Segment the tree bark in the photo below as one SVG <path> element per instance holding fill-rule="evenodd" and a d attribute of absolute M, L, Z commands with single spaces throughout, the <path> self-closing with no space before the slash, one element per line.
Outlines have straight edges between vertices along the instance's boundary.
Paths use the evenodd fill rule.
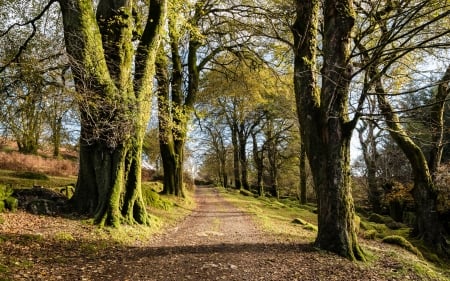
<path fill-rule="evenodd" d="M 159 40 L 160 28 L 165 16 L 165 0 L 151 0 L 149 6 L 149 14 L 146 26 L 140 37 L 140 41 L 135 51 L 132 41 L 134 26 L 132 14 L 132 1 L 100 1 L 95 14 L 92 0 L 60 0 L 63 22 L 66 48 L 70 58 L 81 116 L 80 165 L 76 190 L 71 202 L 79 212 L 93 215 L 97 224 L 104 225 L 117 226 L 122 223 L 134 223 L 145 224 L 150 222 L 146 212 L 141 190 L 141 164 L 143 139 L 150 112 L 151 95 L 153 88 L 154 63 Z"/>
<path fill-rule="evenodd" d="M 303 205 L 307 203 L 307 180 L 306 165 L 307 157 L 305 147 L 302 140 L 301 140 L 300 145 L 301 145 L 300 150 L 299 166 L 300 172 L 300 182 L 299 186 L 300 192 L 300 203 Z"/>
<path fill-rule="evenodd" d="M 432 131 L 431 140 L 432 146 L 429 154 L 428 161 L 428 165 L 431 174 L 434 180 L 439 167 L 441 162 L 444 145 L 443 141 L 444 133 L 444 111 L 447 97 L 450 95 L 450 65 L 446 71 L 439 84 L 434 103 L 430 110 L 430 115 L 431 133 Z"/>
<path fill-rule="evenodd" d="M 348 95 L 351 72 L 349 61 L 350 34 L 354 23 L 352 1 L 344 0 L 326 0 L 323 7 L 324 17 L 323 49 L 324 57 L 322 72 L 322 87 L 319 95 L 316 87 L 315 66 L 318 33 L 317 33 L 319 1 L 306 1 L 296 0 L 296 6 L 297 17 L 293 27 L 295 60 L 294 65 L 294 82 L 298 112 L 302 137 L 311 167 L 318 198 L 318 234 L 315 243 L 319 248 L 333 252 L 350 259 L 365 259 L 357 242 L 356 229 L 354 223 L 354 208 L 351 194 L 350 175 L 350 141 L 353 127 L 348 118 Z"/>
<path fill-rule="evenodd" d="M 377 177 L 377 147 L 376 139 L 377 137 L 374 131 L 375 127 L 373 123 L 368 122 L 364 121 L 361 127 L 357 129 L 362 150 L 364 160 L 366 167 L 367 173 L 366 178 L 368 189 L 368 199 L 374 212 L 380 213 L 381 209 L 381 188 L 379 185 L 379 180 Z M 367 129 L 367 136 L 365 140 L 363 134 Z"/>

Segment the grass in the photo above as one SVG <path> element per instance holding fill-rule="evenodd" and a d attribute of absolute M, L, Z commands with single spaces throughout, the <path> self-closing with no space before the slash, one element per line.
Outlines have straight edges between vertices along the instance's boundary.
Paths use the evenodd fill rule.
<path fill-rule="evenodd" d="M 261 225 L 264 230 L 279 237 L 287 241 L 304 240 L 308 242 L 313 242 L 316 234 L 317 215 L 305 208 L 301 208 L 296 201 L 284 199 L 283 201 L 279 201 L 273 198 L 263 197 L 257 198 L 240 194 L 236 191 L 231 190 L 219 189 L 225 197 L 239 208 L 247 212 L 254 214 L 257 220 L 257 223 Z M 292 222 L 298 217 L 307 223 L 304 225 L 299 225 Z"/>
<path fill-rule="evenodd" d="M 76 182 L 76 176 L 48 176 L 48 179 L 34 179 L 24 178 L 19 175 L 16 171 L 6 170 L 0 170 L 0 183 L 15 188 L 30 188 L 36 185 L 46 187 L 52 189 L 57 189 L 65 186 L 72 185 Z"/>

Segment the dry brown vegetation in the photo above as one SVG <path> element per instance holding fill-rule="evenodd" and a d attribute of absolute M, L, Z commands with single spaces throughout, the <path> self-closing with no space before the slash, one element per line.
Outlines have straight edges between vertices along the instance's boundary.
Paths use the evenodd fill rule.
<path fill-rule="evenodd" d="M 78 163 L 72 160 L 62 159 L 47 158 L 42 156 L 34 155 L 27 155 L 16 152 L 0 152 L 0 169 L 6 170 L 21 171 L 25 171 L 43 173 L 52 176 L 73 176 L 77 174 L 78 170 Z"/>
<path fill-rule="evenodd" d="M 59 158 L 53 158 L 48 150 L 40 150 L 38 155 L 31 155 L 23 154 L 18 152 L 15 143 L 4 139 L 0 140 L 0 141 L 0 169 L 21 172 L 31 172 L 42 173 L 51 176 L 75 176 L 78 172 L 78 162 L 76 161 L 77 153 L 74 151 L 64 150 L 64 156 Z"/>

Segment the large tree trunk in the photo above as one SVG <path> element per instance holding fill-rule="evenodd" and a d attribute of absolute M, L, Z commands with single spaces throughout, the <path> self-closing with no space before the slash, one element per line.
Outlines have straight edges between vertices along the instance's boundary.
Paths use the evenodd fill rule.
<path fill-rule="evenodd" d="M 316 89 L 315 64 L 318 33 L 317 32 L 319 4 L 319 0 L 309 1 L 296 0 L 297 18 L 293 27 L 295 60 L 294 79 L 296 98 L 301 130 L 301 134 L 309 160 L 318 197 L 318 235 L 315 243 L 319 248 L 331 251 L 350 259 L 364 259 L 362 252 L 357 242 L 356 229 L 354 223 L 354 208 L 351 194 L 350 175 L 350 141 L 352 130 L 352 124 L 348 119 L 348 95 L 351 72 L 349 65 L 349 42 L 351 30 L 354 23 L 352 2 L 348 0 L 326 0 L 324 6 L 324 24 L 323 43 L 324 63 L 322 71 L 322 87 L 320 95 Z"/>
<path fill-rule="evenodd" d="M 376 82 L 376 88 L 377 96 L 380 108 L 386 120 L 386 123 L 389 128 L 389 133 L 409 160 L 413 171 L 414 183 L 414 187 L 412 193 L 416 206 L 416 221 L 413 232 L 413 235 L 423 240 L 427 246 L 434 249 L 440 254 L 449 255 L 449 249 L 444 234 L 445 232 L 442 220 L 440 220 L 437 197 L 438 193 L 434 185 L 432 176 L 425 156 L 420 148 L 408 135 L 401 126 L 400 120 L 387 100 L 385 91 L 380 78 Z"/>
<path fill-rule="evenodd" d="M 163 189 L 162 193 L 184 197 L 183 180 L 183 152 L 184 146 L 182 140 L 177 140 L 173 131 L 180 128 L 174 128 L 173 111 L 173 107 L 178 105 L 171 101 L 170 92 L 170 85 L 168 71 L 168 63 L 162 45 L 156 61 L 156 76 L 158 83 L 158 109 L 159 137 L 160 149 L 164 172 L 163 179 Z M 172 91 L 181 91 L 181 70 L 173 70 L 173 80 Z M 181 94 L 173 94 L 178 97 Z M 171 59 L 176 62 L 177 58 Z M 176 123 L 175 127 L 180 125 Z"/>
<path fill-rule="evenodd" d="M 60 0 L 63 19 L 66 48 L 71 60 L 81 117 L 80 164 L 77 186 L 71 201 L 77 210 L 94 216 L 97 224 L 117 226 L 121 223 L 149 223 L 141 191 L 141 168 L 142 144 L 150 109 L 155 56 L 159 41 L 160 26 L 165 16 L 165 0 L 150 0 L 148 19 L 133 60 L 135 49 L 132 44 L 133 24 L 132 1 L 100 1 L 95 14 L 92 0 Z"/>
<path fill-rule="evenodd" d="M 431 130 L 432 134 L 431 139 L 432 146 L 429 154 L 428 161 L 428 165 L 432 176 L 434 180 L 438 171 L 441 161 L 443 150 L 444 145 L 443 141 L 444 133 L 444 114 L 445 106 L 447 98 L 450 94 L 450 66 L 448 66 L 446 72 L 442 78 L 438 88 L 436 96 L 433 105 L 430 110 L 430 118 Z"/>

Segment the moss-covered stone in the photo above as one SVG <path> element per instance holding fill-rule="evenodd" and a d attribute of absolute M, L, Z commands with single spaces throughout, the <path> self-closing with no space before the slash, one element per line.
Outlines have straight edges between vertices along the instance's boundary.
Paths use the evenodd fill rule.
<path fill-rule="evenodd" d="M 377 231 L 375 229 L 372 229 L 364 231 L 363 236 L 366 239 L 375 239 L 376 235 L 377 235 Z"/>
<path fill-rule="evenodd" d="M 385 216 L 380 215 L 375 213 L 372 213 L 368 218 L 369 221 L 372 222 L 383 224 L 389 223 L 395 221 L 392 218 Z"/>
<path fill-rule="evenodd" d="M 392 236 L 387 236 L 382 239 L 382 242 L 386 243 L 391 244 L 397 245 L 420 257 L 422 257 L 422 253 L 407 240 L 404 237 L 396 235 L 390 235 Z"/>
<path fill-rule="evenodd" d="M 303 225 L 307 225 L 309 223 L 304 220 L 300 218 L 296 218 L 292 220 L 292 223 L 297 224 Z"/>

